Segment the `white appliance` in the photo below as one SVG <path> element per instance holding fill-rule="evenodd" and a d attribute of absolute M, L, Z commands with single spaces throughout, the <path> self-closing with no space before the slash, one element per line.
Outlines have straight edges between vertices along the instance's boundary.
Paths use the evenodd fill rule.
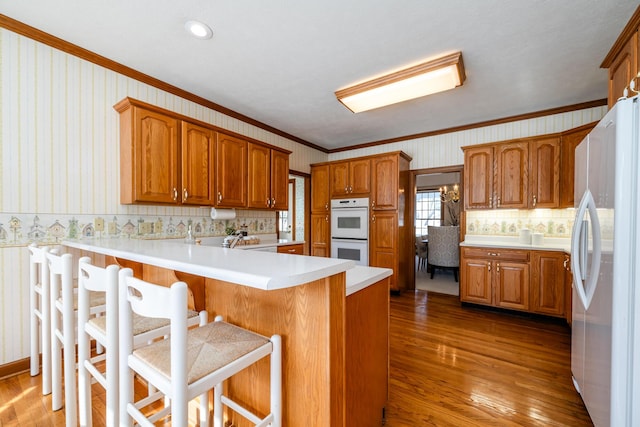
<path fill-rule="evenodd" d="M 640 164 L 640 113 L 638 97 L 618 101 L 593 130 L 578 146 L 575 153 L 575 190 L 576 212 L 572 235 L 571 261 L 574 278 L 572 308 L 572 345 L 571 366 L 574 383 L 596 427 L 609 426 L 640 426 L 640 289 L 635 289 L 640 277 L 640 236 L 638 216 L 640 212 L 640 175 L 638 171 Z"/>
<path fill-rule="evenodd" d="M 355 198 L 353 199 L 339 199 L 331 200 L 331 257 L 342 259 L 353 260 L 356 264 L 368 266 L 368 241 L 369 237 L 368 228 L 369 214 L 368 216 L 369 204 L 369 198 Z"/>

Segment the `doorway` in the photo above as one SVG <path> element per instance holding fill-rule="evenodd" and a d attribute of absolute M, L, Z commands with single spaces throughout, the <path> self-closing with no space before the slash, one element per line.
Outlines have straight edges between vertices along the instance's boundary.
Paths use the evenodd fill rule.
<path fill-rule="evenodd" d="M 304 241 L 304 253 L 309 255 L 309 221 L 308 214 L 310 211 L 310 175 L 302 172 L 290 170 L 289 174 L 288 207 L 288 211 L 277 211 L 276 224 L 277 234 L 279 239 L 286 239 L 290 241 Z"/>
<path fill-rule="evenodd" d="M 434 276 L 434 280 L 430 278 L 431 274 L 427 271 L 428 249 L 428 225 L 460 225 L 461 237 L 464 229 L 463 194 L 463 165 L 452 166 L 414 170 L 410 171 L 410 187 L 412 191 L 412 197 L 408 197 L 410 217 L 413 225 L 413 234 L 416 250 L 412 261 L 413 268 L 409 275 L 409 284 L 413 284 L 414 289 L 430 290 L 435 292 L 453 294 L 459 293 L 459 287 L 452 274 L 438 269 Z M 446 189 L 448 196 L 442 197 L 441 191 Z M 454 188 L 457 184 L 457 197 L 454 197 Z"/>

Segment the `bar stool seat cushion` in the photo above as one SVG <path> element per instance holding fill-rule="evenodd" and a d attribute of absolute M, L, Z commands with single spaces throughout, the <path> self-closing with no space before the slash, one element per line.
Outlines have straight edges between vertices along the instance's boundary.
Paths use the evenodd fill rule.
<path fill-rule="evenodd" d="M 138 315 L 133 313 L 132 321 L 133 323 L 133 336 L 140 335 L 148 332 L 165 327 L 169 327 L 170 323 L 169 319 L 151 318 Z M 88 323 L 100 333 L 106 336 L 106 325 L 107 319 L 104 315 L 100 317 L 94 317 L 89 319 Z M 192 310 L 188 310 L 188 319 L 198 318 L 201 314 Z"/>
<path fill-rule="evenodd" d="M 189 331 L 187 343 L 187 376 L 189 385 L 208 374 L 228 365 L 232 362 L 269 342 L 267 338 L 223 321 L 217 321 Z M 141 348 L 134 350 L 134 354 L 148 365 L 156 370 L 169 380 L 171 376 L 171 345 L 170 340 L 163 340 Z"/>

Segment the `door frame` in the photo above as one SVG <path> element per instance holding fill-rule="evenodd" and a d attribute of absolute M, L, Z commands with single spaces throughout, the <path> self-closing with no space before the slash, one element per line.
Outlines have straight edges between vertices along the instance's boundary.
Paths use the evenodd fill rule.
<path fill-rule="evenodd" d="M 409 187 L 411 190 L 411 197 L 408 197 L 408 203 L 409 217 L 411 232 L 411 237 L 415 242 L 415 201 L 417 192 L 416 181 L 416 176 L 421 175 L 448 173 L 460 173 L 460 179 L 459 187 L 460 195 L 460 215 L 459 219 L 460 231 L 460 239 L 464 241 L 464 232 L 466 229 L 466 217 L 464 209 L 464 193 L 463 189 L 464 179 L 464 169 L 463 165 L 448 166 L 410 170 L 409 177 Z M 411 251 L 412 257 L 412 261 L 408 264 L 413 266 L 408 274 L 407 290 L 415 290 L 415 276 L 416 268 L 415 251 Z"/>

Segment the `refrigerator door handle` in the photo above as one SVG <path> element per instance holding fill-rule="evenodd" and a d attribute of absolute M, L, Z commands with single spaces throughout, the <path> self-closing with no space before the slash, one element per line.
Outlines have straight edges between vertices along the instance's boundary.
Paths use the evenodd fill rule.
<path fill-rule="evenodd" d="M 572 231 L 571 250 L 571 261 L 574 278 L 574 286 L 581 301 L 586 310 L 590 305 L 594 295 L 597 284 L 600 267 L 601 251 L 601 237 L 599 220 L 595 202 L 592 193 L 587 189 L 583 195 L 577 210 Z M 587 228 L 591 222 L 593 241 L 593 257 L 589 265 L 587 259 L 589 241 L 588 236 L 589 230 Z M 584 216 L 588 210 L 591 221 L 583 220 Z"/>

